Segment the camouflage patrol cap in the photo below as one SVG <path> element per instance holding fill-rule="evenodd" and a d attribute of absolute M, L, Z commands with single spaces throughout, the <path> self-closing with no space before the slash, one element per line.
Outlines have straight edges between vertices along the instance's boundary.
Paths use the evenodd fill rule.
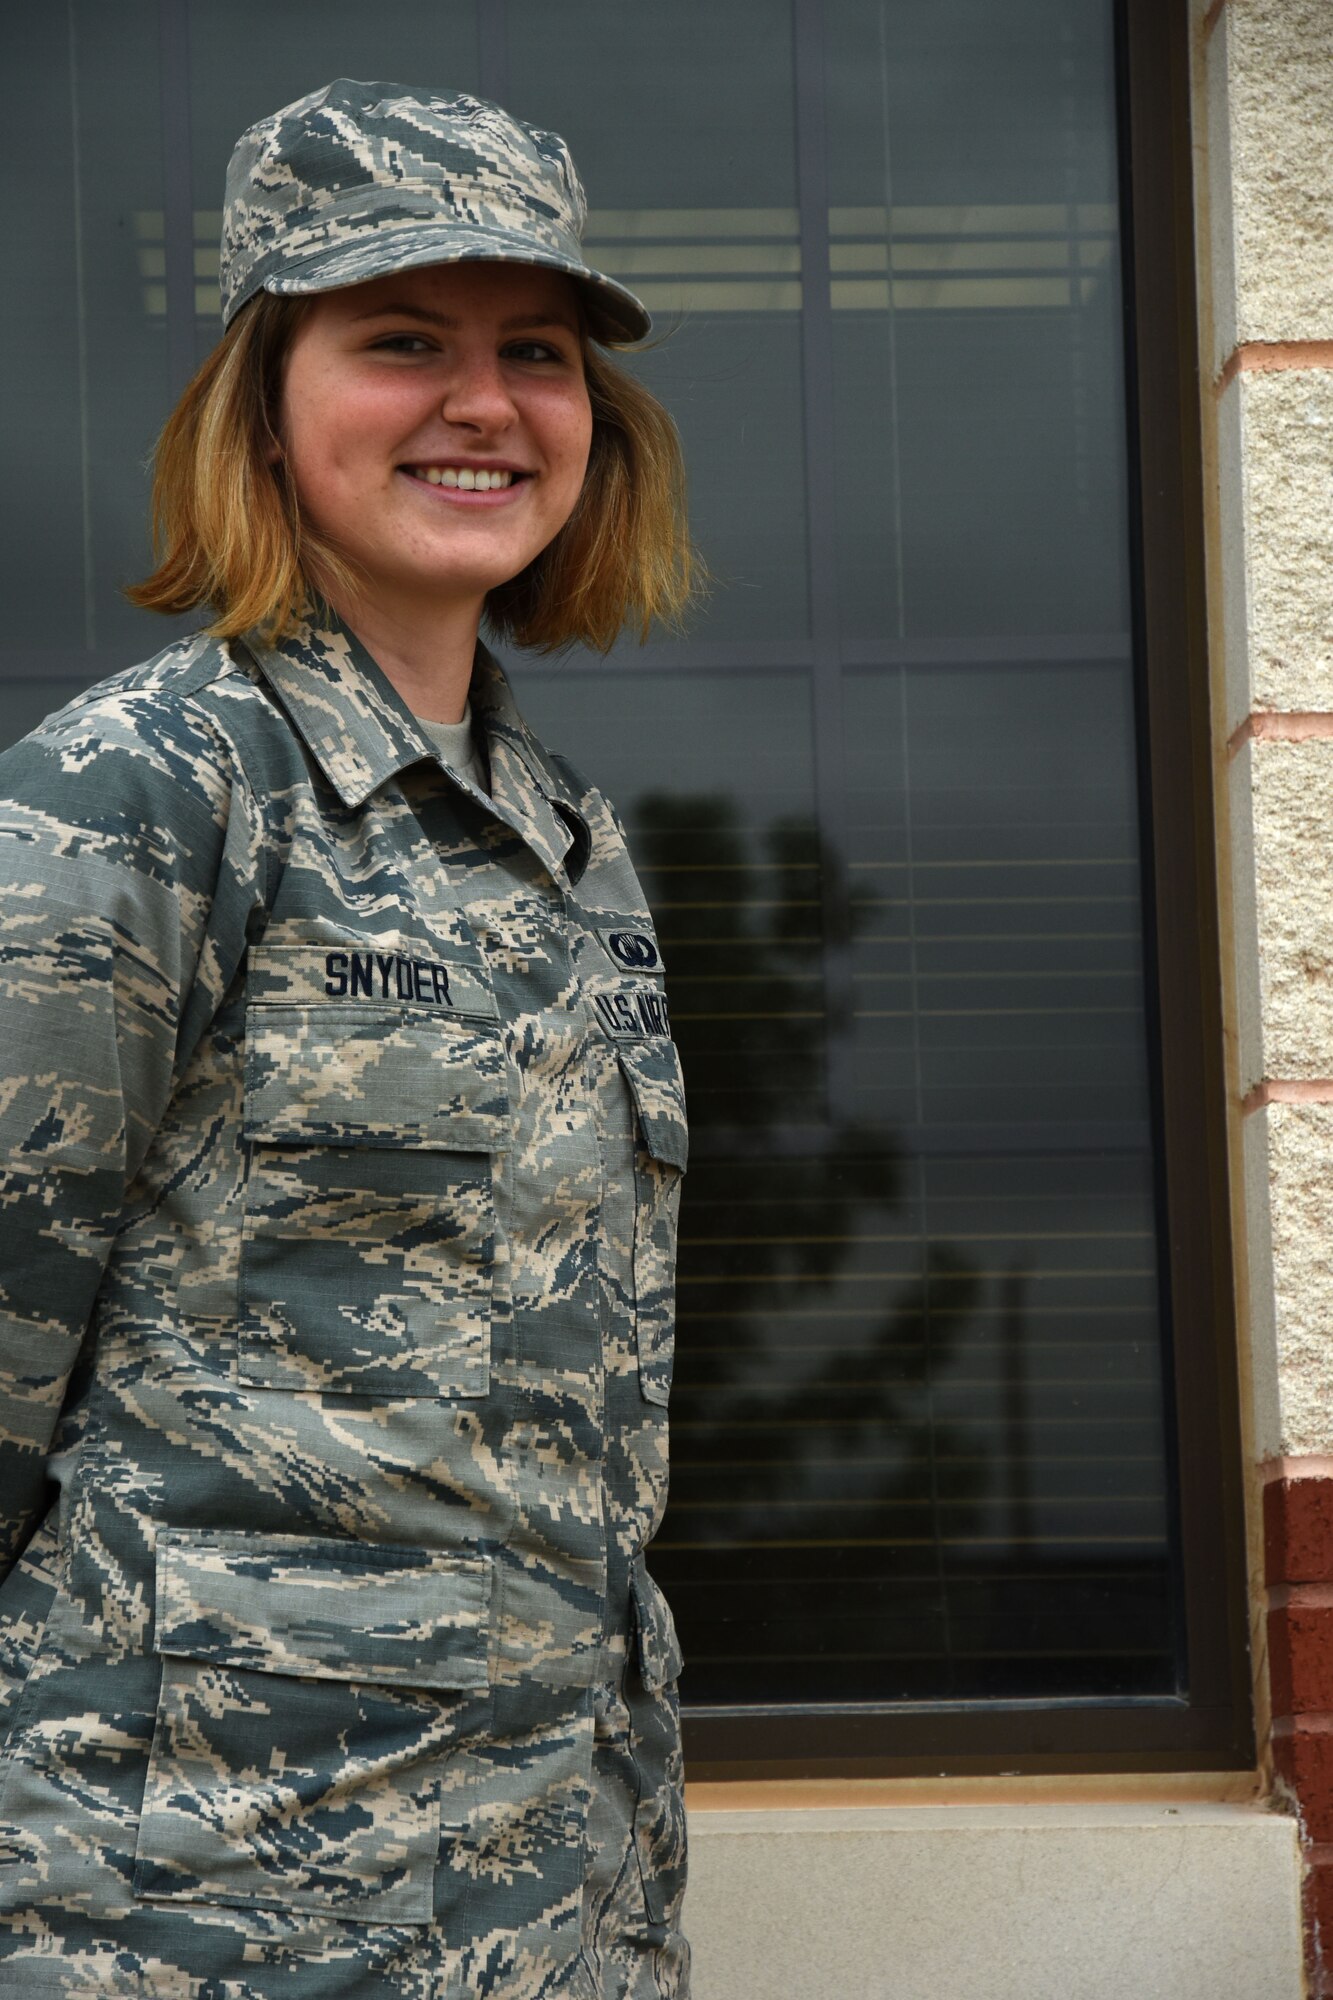
<path fill-rule="evenodd" d="M 549 267 L 570 274 L 583 290 L 592 334 L 604 340 L 640 340 L 651 326 L 646 309 L 630 291 L 585 263 L 580 242 L 588 208 L 565 140 L 520 121 L 493 104 L 467 95 L 434 95 L 400 85 L 339 79 L 252 125 L 238 141 L 228 168 L 221 251 L 221 282 L 224 326 L 255 293 L 308 294 L 340 288 L 403 269 L 470 260 L 505 261 Z"/>

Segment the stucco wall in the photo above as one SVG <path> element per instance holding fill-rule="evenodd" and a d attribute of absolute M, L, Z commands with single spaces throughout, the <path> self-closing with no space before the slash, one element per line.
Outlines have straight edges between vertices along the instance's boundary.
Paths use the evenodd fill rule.
<path fill-rule="evenodd" d="M 1200 266 L 1207 427 L 1210 432 L 1212 633 L 1219 757 L 1227 766 L 1221 864 L 1232 933 L 1233 1088 L 1243 1129 L 1243 1223 L 1253 1455 L 1333 1453 L 1333 930 L 1333 143 L 1333 9 L 1328 0 L 1203 0 L 1197 7 L 1200 192 L 1207 219 Z"/>
<path fill-rule="evenodd" d="M 1266 1537 L 1253 1565 L 1257 1707 L 1280 1792 L 1295 1807 L 1304 1843 L 1308 1993 L 1333 1996 L 1333 975 L 1333 144 L 1333 4 L 1327 0 L 1201 0 L 1194 8 L 1195 112 L 1210 609 L 1223 923 L 1230 939 L 1227 978 L 1243 1387 L 1252 1499 L 1263 1489 Z"/>

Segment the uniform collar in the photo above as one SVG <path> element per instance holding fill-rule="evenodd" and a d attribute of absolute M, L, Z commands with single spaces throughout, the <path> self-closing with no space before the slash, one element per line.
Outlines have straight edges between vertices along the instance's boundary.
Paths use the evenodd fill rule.
<path fill-rule="evenodd" d="M 530 803 L 535 792 L 546 809 L 544 819 L 571 882 L 577 882 L 586 867 L 591 852 L 591 831 L 577 792 L 524 724 L 503 669 L 485 647 L 478 645 L 470 691 L 474 713 L 487 742 L 492 798 L 504 817 L 510 817 Z"/>
<path fill-rule="evenodd" d="M 377 663 L 353 633 L 331 615 L 327 622 L 303 624 L 271 646 L 250 632 L 243 642 L 329 783 L 347 807 L 358 809 L 386 782 L 420 760 L 439 761 L 437 751 Z M 575 793 L 524 724 L 503 671 L 487 650 L 478 644 L 469 698 L 489 745 L 492 797 L 498 816 L 526 841 L 551 874 L 576 880 L 586 864 L 592 838 Z"/>

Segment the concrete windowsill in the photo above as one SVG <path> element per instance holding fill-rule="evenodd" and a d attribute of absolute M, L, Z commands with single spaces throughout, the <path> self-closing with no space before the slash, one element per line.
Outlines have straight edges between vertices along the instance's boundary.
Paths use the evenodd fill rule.
<path fill-rule="evenodd" d="M 934 2000 L 961 1995 L 991 2000 L 1295 2000 L 1301 1996 L 1300 1858 L 1295 1823 L 1254 1804 L 1140 1802 L 712 1809 L 690 1816 L 691 1874 L 685 1922 L 695 1950 L 694 2000 Z"/>

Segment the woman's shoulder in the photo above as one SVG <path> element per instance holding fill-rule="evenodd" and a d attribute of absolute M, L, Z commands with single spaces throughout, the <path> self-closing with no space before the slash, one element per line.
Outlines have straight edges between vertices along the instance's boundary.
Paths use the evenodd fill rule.
<path fill-rule="evenodd" d="M 0 849 L 11 858 L 21 849 L 46 877 L 74 884 L 72 893 L 82 894 L 98 869 L 112 868 L 125 895 L 136 882 L 149 897 L 182 893 L 206 907 L 223 866 L 257 884 L 268 879 L 278 827 L 274 801 L 289 798 L 304 772 L 290 729 L 260 683 L 258 672 L 244 647 L 197 634 L 91 686 L 51 714 L 0 758 Z"/>
<path fill-rule="evenodd" d="M 0 794 L 9 793 L 25 772 L 40 770 L 53 780 L 66 773 L 86 779 L 96 768 L 107 787 L 121 787 L 128 778 L 134 791 L 158 778 L 173 788 L 202 792 L 211 800 L 246 777 L 256 744 L 274 732 L 275 712 L 246 649 L 203 633 L 176 641 L 153 656 L 90 685 L 49 715 L 0 757 Z"/>
<path fill-rule="evenodd" d="M 208 714 L 216 708 L 218 695 L 255 693 L 253 671 L 243 650 L 203 632 L 179 639 L 152 656 L 89 685 L 43 719 L 24 741 L 62 736 L 120 718 L 142 730 L 171 727 L 173 720 L 187 727 L 190 718 Z"/>

